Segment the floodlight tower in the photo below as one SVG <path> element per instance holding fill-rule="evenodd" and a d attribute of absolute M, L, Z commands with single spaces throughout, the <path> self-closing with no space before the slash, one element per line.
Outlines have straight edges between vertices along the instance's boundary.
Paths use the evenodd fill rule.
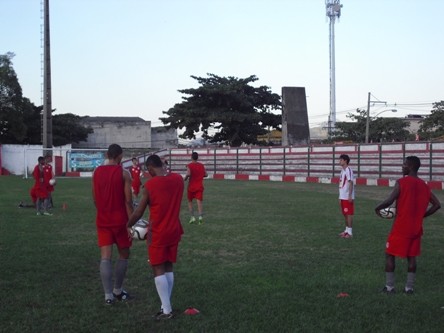
<path fill-rule="evenodd" d="M 52 156 L 53 137 L 52 132 L 52 104 L 51 81 L 51 69 L 50 46 L 50 33 L 49 10 L 49 0 L 43 0 L 43 22 L 44 20 L 43 29 L 43 52 L 44 50 L 43 59 L 43 102 L 42 125 L 42 143 L 44 151 L 44 155 L 48 155 Z"/>
<path fill-rule="evenodd" d="M 342 5 L 340 4 L 340 0 L 325 0 L 326 6 L 326 14 L 329 18 L 330 22 L 329 46 L 330 60 L 330 112 L 328 120 L 328 133 L 330 138 L 335 129 L 336 123 L 336 104 L 335 81 L 335 43 L 334 26 L 336 17 L 339 19 L 341 12 Z"/>

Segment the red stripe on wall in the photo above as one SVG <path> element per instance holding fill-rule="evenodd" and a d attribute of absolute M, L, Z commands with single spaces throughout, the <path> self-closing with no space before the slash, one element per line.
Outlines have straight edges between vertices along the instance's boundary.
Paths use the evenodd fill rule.
<path fill-rule="evenodd" d="M 319 177 L 306 177 L 306 181 L 312 183 L 318 183 L 319 181 Z"/>
<path fill-rule="evenodd" d="M 377 185 L 380 186 L 389 186 L 389 180 L 387 179 L 377 179 Z"/>
<path fill-rule="evenodd" d="M 283 176 L 282 179 L 284 182 L 295 182 L 295 176 Z"/>

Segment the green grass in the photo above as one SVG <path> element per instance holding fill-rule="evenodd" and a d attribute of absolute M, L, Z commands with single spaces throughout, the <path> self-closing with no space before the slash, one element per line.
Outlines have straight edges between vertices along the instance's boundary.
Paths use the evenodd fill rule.
<path fill-rule="evenodd" d="M 185 200 L 182 211 L 185 233 L 179 249 L 179 259 L 175 269 L 175 286 L 173 294 L 173 307 L 181 312 L 191 305 L 202 312 L 196 316 L 179 315 L 176 319 L 166 322 L 154 322 L 150 316 L 158 311 L 159 303 L 151 271 L 146 262 L 146 248 L 143 242 L 134 243 L 125 288 L 136 298 L 127 302 L 105 307 L 98 269 L 99 251 L 97 247 L 94 221 L 95 211 L 91 199 L 90 179 L 59 179 L 54 196 L 55 208 L 53 217 L 36 216 L 33 209 L 17 208 L 18 201 L 27 200 L 32 181 L 10 176 L 1 178 L 0 247 L 1 272 L 0 277 L 0 332 L 296 332 L 442 332 L 444 325 L 444 250 L 443 241 L 444 235 L 443 210 L 426 220 L 422 255 L 419 259 L 415 294 L 387 296 L 377 292 L 384 286 L 384 246 L 390 223 L 375 216 L 372 208 L 389 193 L 392 189 L 358 186 L 353 240 L 340 239 L 337 234 L 343 230 L 335 185 L 249 181 L 223 181 L 207 180 L 204 202 L 206 224 L 202 226 L 187 224 L 188 216 Z M 406 276 L 406 260 L 397 260 L 397 289 L 402 289 Z M 350 297 L 336 298 L 340 292 L 347 292 Z M 444 204 L 444 193 L 436 193 Z M 61 209 L 64 202 L 68 209 Z"/>

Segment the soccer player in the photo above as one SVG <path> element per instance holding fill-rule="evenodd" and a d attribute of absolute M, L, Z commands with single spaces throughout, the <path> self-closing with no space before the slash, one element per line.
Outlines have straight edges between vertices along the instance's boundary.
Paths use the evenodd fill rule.
<path fill-rule="evenodd" d="M 36 204 L 35 206 L 37 211 L 37 215 L 42 215 L 51 216 L 52 214 L 48 211 L 49 203 L 49 196 L 47 187 L 44 181 L 44 172 L 45 158 L 41 156 L 38 159 L 38 163 L 35 167 L 33 171 L 33 176 L 35 183 L 32 191 L 35 195 L 36 199 Z"/>
<path fill-rule="evenodd" d="M 423 219 L 435 213 L 441 206 L 439 201 L 424 181 L 419 178 L 417 174 L 421 164 L 419 158 L 415 156 L 407 156 L 402 166 L 402 170 L 403 178 L 398 179 L 392 192 L 387 199 L 376 206 L 375 210 L 376 214 L 380 216 L 380 210 L 390 206 L 396 200 L 396 216 L 391 231 L 388 236 L 386 244 L 386 262 L 385 264 L 386 284 L 382 291 L 388 294 L 395 294 L 395 279 L 394 275 L 395 267 L 395 257 L 400 257 L 407 258 L 408 266 L 407 275 L 407 279 L 404 290 L 405 294 L 413 294 L 414 283 L 416 276 L 416 257 L 420 255 L 421 239 L 423 232 Z"/>
<path fill-rule="evenodd" d="M 96 226 L 101 257 L 100 266 L 100 274 L 105 296 L 105 304 L 112 305 L 116 299 L 120 301 L 124 301 L 128 299 L 129 295 L 123 288 L 124 279 L 127 271 L 130 248 L 132 244 L 130 235 L 126 225 L 128 218 L 132 213 L 133 209 L 131 191 L 131 177 L 128 171 L 122 167 L 120 163 L 122 159 L 123 153 L 122 148 L 116 144 L 111 144 L 108 149 L 107 154 L 109 161 L 108 165 L 102 165 L 96 168 L 93 174 L 92 181 L 92 194 L 96 210 Z M 112 256 L 113 244 L 116 244 L 119 253 L 119 257 L 115 265 L 115 273 L 114 290 L 113 287 L 113 277 Z"/>
<path fill-rule="evenodd" d="M 343 238 L 353 238 L 353 232 L 352 228 L 354 211 L 354 201 L 355 197 L 354 184 L 354 177 L 352 169 L 349 166 L 350 158 L 347 154 L 342 154 L 339 158 L 339 163 L 342 169 L 341 170 L 339 186 L 339 202 L 341 209 L 343 215 L 345 220 L 345 230 L 338 235 Z"/>
<path fill-rule="evenodd" d="M 50 184 L 50 180 L 54 178 L 54 174 L 52 166 L 50 163 L 52 158 L 48 154 L 45 158 L 45 163 L 43 168 L 44 172 L 44 182 L 48 192 L 48 208 L 53 208 L 54 206 L 53 202 L 52 193 L 54 190 L 54 186 Z"/>
<path fill-rule="evenodd" d="M 203 182 L 203 178 L 208 176 L 204 166 L 202 163 L 198 162 L 198 152 L 193 152 L 191 156 L 192 161 L 187 166 L 187 171 L 186 175 L 184 179 L 185 181 L 189 179 L 189 182 L 187 192 L 188 206 L 191 217 L 189 221 L 190 225 L 191 224 L 197 221 L 194 215 L 193 204 L 193 199 L 196 199 L 197 203 L 198 214 L 198 218 L 199 224 L 203 224 L 203 195 L 204 189 Z"/>
<path fill-rule="evenodd" d="M 133 200 L 135 204 L 137 201 L 138 196 L 140 192 L 141 181 L 141 177 L 142 171 L 138 163 L 138 162 L 137 158 L 132 158 L 132 164 L 133 164 L 130 168 L 130 172 L 132 180 L 131 187 L 133 196 Z"/>
<path fill-rule="evenodd" d="M 165 169 L 161 159 L 156 155 L 150 155 L 146 161 L 146 166 L 152 178 L 145 182 L 143 194 L 138 206 L 128 221 L 127 227 L 130 228 L 141 218 L 147 206 L 149 205 L 149 225 L 151 237 L 147 237 L 149 262 L 153 271 L 155 284 L 161 303 L 161 310 L 153 317 L 157 320 L 163 320 L 173 318 L 171 298 L 174 282 L 174 278 L 173 265 L 177 259 L 178 245 L 180 241 L 183 230 L 179 216 L 184 187 L 184 182 L 181 176 L 175 173 L 168 173 Z"/>

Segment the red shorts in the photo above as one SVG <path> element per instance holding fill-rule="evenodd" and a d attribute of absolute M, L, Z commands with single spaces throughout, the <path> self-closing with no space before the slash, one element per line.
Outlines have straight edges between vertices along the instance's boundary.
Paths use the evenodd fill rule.
<path fill-rule="evenodd" d="M 137 196 L 140 192 L 140 188 L 141 184 L 139 183 L 137 184 L 132 184 L 131 186 L 133 194 L 135 194 Z"/>
<path fill-rule="evenodd" d="M 132 243 L 131 239 L 128 235 L 126 224 L 121 227 L 114 227 L 110 228 L 106 227 L 97 227 L 98 242 L 98 246 L 100 247 L 115 244 L 120 248 L 130 248 Z"/>
<path fill-rule="evenodd" d="M 406 258 L 407 257 L 415 257 L 420 255 L 421 251 L 421 236 L 414 238 L 409 238 L 402 236 L 397 235 L 393 233 L 390 233 L 387 240 L 386 245 L 386 253 L 394 256 Z"/>
<path fill-rule="evenodd" d="M 36 188 L 33 186 L 30 191 L 30 195 L 32 199 L 32 202 L 35 204 L 37 200 L 37 197 Z"/>
<path fill-rule="evenodd" d="M 193 191 L 189 191 L 188 189 L 187 193 L 188 201 L 192 201 L 194 199 L 198 199 L 196 200 L 202 201 L 203 199 L 203 190 Z"/>
<path fill-rule="evenodd" d="M 343 215 L 354 215 L 354 201 L 350 202 L 349 200 L 340 200 L 341 206 L 341 210 Z"/>
<path fill-rule="evenodd" d="M 178 246 L 178 244 L 175 244 L 170 246 L 160 247 L 148 246 L 148 250 L 149 262 L 152 266 L 157 265 L 164 264 L 162 263 L 168 262 L 175 263 L 177 258 Z"/>

